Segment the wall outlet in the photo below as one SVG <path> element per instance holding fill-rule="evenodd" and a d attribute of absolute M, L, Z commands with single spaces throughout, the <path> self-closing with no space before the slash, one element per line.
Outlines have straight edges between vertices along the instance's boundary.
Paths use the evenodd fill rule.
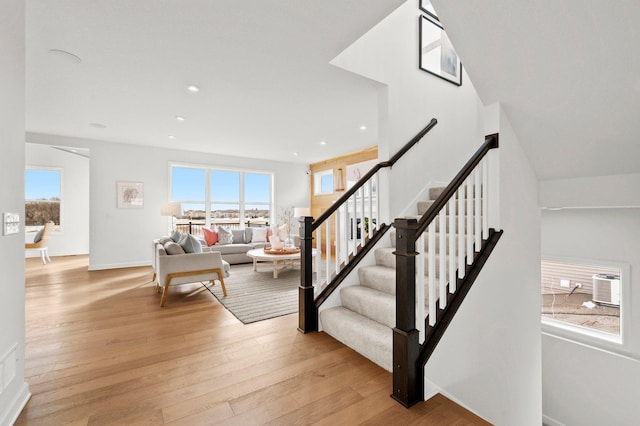
<path fill-rule="evenodd" d="M 560 282 L 560 286 L 564 288 L 570 288 L 570 280 L 561 279 Z"/>

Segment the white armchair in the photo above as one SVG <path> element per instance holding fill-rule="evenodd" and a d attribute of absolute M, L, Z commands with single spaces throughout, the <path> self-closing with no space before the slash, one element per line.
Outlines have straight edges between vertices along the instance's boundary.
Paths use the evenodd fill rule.
<path fill-rule="evenodd" d="M 167 293 L 170 286 L 203 281 L 210 281 L 211 285 L 215 285 L 215 280 L 219 280 L 225 297 L 227 295 L 224 278 L 229 276 L 229 271 L 230 267 L 229 263 L 223 260 L 220 252 L 213 251 L 200 253 L 176 254 L 168 255 L 161 244 L 156 245 L 154 264 L 154 277 L 156 285 L 156 291 L 159 293 L 162 288 L 162 294 L 160 306 L 163 307 L 165 303 Z"/>

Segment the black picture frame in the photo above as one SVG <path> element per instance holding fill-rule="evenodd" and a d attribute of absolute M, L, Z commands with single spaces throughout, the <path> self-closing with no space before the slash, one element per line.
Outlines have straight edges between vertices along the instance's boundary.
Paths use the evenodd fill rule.
<path fill-rule="evenodd" d="M 419 16 L 419 69 L 424 71 L 458 86 L 462 86 L 462 64 L 457 54 L 453 48 L 444 29 L 440 23 L 431 19 L 426 16 Z"/>
<path fill-rule="evenodd" d="M 439 19 L 432 5 L 430 0 L 419 0 L 419 9 L 433 18 L 438 21 L 439 21 Z"/>

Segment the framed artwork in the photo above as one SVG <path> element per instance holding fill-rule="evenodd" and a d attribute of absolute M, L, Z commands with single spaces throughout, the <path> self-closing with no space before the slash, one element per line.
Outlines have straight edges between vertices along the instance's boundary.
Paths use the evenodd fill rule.
<path fill-rule="evenodd" d="M 419 0 L 419 9 L 426 13 L 433 18 L 439 21 L 439 19 L 432 5 L 430 0 Z"/>
<path fill-rule="evenodd" d="M 462 86 L 462 64 L 443 28 L 439 22 L 420 15 L 419 44 L 419 67 L 420 69 L 458 86 Z"/>
<path fill-rule="evenodd" d="M 116 185 L 117 187 L 117 208 L 132 209 L 139 209 L 144 207 L 144 184 L 141 182 L 137 182 L 117 181 Z"/>

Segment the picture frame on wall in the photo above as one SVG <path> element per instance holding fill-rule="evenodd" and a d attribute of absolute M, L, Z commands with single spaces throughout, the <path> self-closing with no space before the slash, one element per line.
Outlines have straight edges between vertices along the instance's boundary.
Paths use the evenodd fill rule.
<path fill-rule="evenodd" d="M 117 181 L 116 184 L 117 204 L 117 208 L 126 209 L 142 209 L 144 206 L 144 184 L 141 182 Z"/>
<path fill-rule="evenodd" d="M 445 31 L 438 21 L 429 18 L 425 16 L 420 16 L 419 33 L 419 68 L 424 71 L 458 86 L 462 86 L 462 64 L 449 39 Z"/>
<path fill-rule="evenodd" d="M 430 0 L 419 0 L 419 9 L 433 18 L 439 21 L 439 19 L 432 5 Z"/>

